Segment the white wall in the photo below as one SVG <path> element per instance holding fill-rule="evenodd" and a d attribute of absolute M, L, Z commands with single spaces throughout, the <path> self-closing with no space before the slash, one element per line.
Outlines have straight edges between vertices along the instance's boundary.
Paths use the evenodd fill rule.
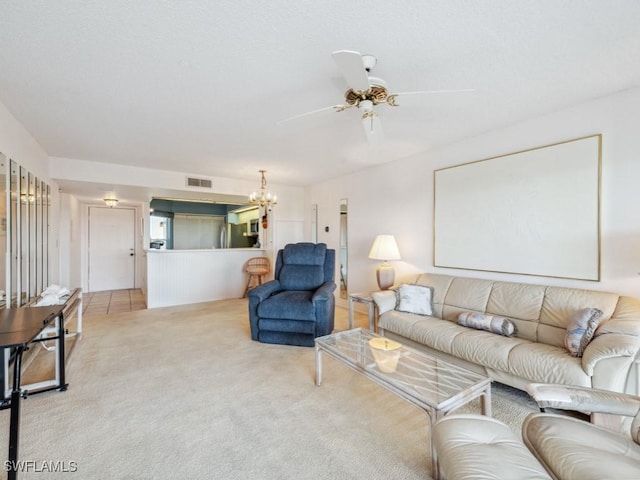
<path fill-rule="evenodd" d="M 0 102 L 0 150 L 7 158 L 15 161 L 50 186 L 51 198 L 50 216 L 49 221 L 50 225 L 49 232 L 49 283 L 60 283 L 59 276 L 59 232 L 58 228 L 59 220 L 59 203 L 58 186 L 56 182 L 52 180 L 49 174 L 49 160 L 45 151 L 22 125 L 9 111 L 4 105 Z"/>
<path fill-rule="evenodd" d="M 60 265 L 66 266 L 60 269 L 60 284 L 72 288 L 82 287 L 82 279 L 80 269 L 80 262 L 72 262 L 76 257 L 80 249 L 79 227 L 78 222 L 73 219 L 78 217 L 78 201 L 72 196 L 65 193 L 60 193 L 60 220 L 59 224 L 60 246 Z"/>
<path fill-rule="evenodd" d="M 319 241 L 324 241 L 332 248 L 338 248 L 339 198 L 349 198 L 349 292 L 377 289 L 375 271 L 378 262 L 366 258 L 377 233 L 395 234 L 403 261 L 394 262 L 398 280 L 423 270 L 465 276 L 602 290 L 640 297 L 640 222 L 637 214 L 640 203 L 640 137 L 636 128 L 640 121 L 640 88 L 602 98 L 535 119 L 510 126 L 434 150 L 382 165 L 309 187 L 306 198 L 309 204 L 318 203 Z M 433 170 L 585 136 L 603 133 L 601 220 L 601 281 L 597 282 L 438 268 L 433 267 Z M 330 233 L 324 233 L 324 225 L 330 226 Z"/>

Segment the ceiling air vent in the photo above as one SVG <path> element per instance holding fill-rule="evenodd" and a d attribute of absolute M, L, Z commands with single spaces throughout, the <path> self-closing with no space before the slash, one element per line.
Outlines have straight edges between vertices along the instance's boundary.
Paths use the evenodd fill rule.
<path fill-rule="evenodd" d="M 195 187 L 211 189 L 212 187 L 212 182 L 210 179 L 206 179 L 193 177 L 186 177 L 186 185 L 190 187 Z"/>

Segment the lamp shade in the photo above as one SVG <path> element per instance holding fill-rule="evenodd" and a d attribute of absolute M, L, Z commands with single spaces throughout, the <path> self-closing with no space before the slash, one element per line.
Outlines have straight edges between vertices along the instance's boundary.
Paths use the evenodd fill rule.
<path fill-rule="evenodd" d="M 369 254 L 368 258 L 378 260 L 388 261 L 391 260 L 399 260 L 401 259 L 394 235 L 384 235 L 377 235 Z"/>

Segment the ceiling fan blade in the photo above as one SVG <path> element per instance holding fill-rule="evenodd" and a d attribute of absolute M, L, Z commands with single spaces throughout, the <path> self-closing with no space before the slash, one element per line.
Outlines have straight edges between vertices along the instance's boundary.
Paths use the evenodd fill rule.
<path fill-rule="evenodd" d="M 369 89 L 370 85 L 369 82 L 368 73 L 365 69 L 362 58 L 362 55 L 358 52 L 346 50 L 340 50 L 332 53 L 333 58 L 340 69 L 350 88 L 363 91 Z"/>
<path fill-rule="evenodd" d="M 369 143 L 376 144 L 382 141 L 384 137 L 381 121 L 379 116 L 373 110 L 362 115 L 362 123 L 365 134 Z"/>
<path fill-rule="evenodd" d="M 410 95 L 431 94 L 452 93 L 456 93 L 475 92 L 475 89 L 453 89 L 451 90 L 431 90 L 423 91 L 403 92 L 395 93 L 388 95 L 387 99 L 387 103 L 392 106 L 398 106 L 395 99 L 399 96 Z"/>
<path fill-rule="evenodd" d="M 326 107 L 296 115 L 276 122 L 277 125 L 280 125 L 289 121 L 297 119 L 303 117 L 330 110 L 335 110 L 336 112 L 340 112 L 346 109 L 354 107 L 354 105 L 335 105 Z"/>
<path fill-rule="evenodd" d="M 451 90 L 428 90 L 424 91 L 402 92 L 396 93 L 393 95 L 401 95 L 422 94 L 433 94 L 446 93 L 469 92 L 474 92 L 477 90 L 473 89 L 455 89 Z"/>

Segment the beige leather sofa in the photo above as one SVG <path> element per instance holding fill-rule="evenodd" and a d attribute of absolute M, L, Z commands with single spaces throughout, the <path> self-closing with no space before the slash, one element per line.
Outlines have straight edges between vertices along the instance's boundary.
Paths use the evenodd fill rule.
<path fill-rule="evenodd" d="M 396 311 L 396 294 L 392 291 L 375 292 L 373 296 L 378 308 L 379 318 L 379 330 L 383 335 L 461 363 L 472 370 L 484 372 L 493 380 L 525 390 L 530 383 L 545 383 L 571 385 L 638 394 L 638 354 L 640 350 L 640 301 L 634 298 L 598 291 L 507 282 L 425 273 L 407 282 L 433 287 L 433 317 Z M 596 307 L 604 312 L 603 320 L 581 358 L 571 356 L 563 345 L 568 320 L 577 309 Z M 461 326 L 456 323 L 458 314 L 467 311 L 503 316 L 512 320 L 517 328 L 516 336 L 509 337 Z"/>

